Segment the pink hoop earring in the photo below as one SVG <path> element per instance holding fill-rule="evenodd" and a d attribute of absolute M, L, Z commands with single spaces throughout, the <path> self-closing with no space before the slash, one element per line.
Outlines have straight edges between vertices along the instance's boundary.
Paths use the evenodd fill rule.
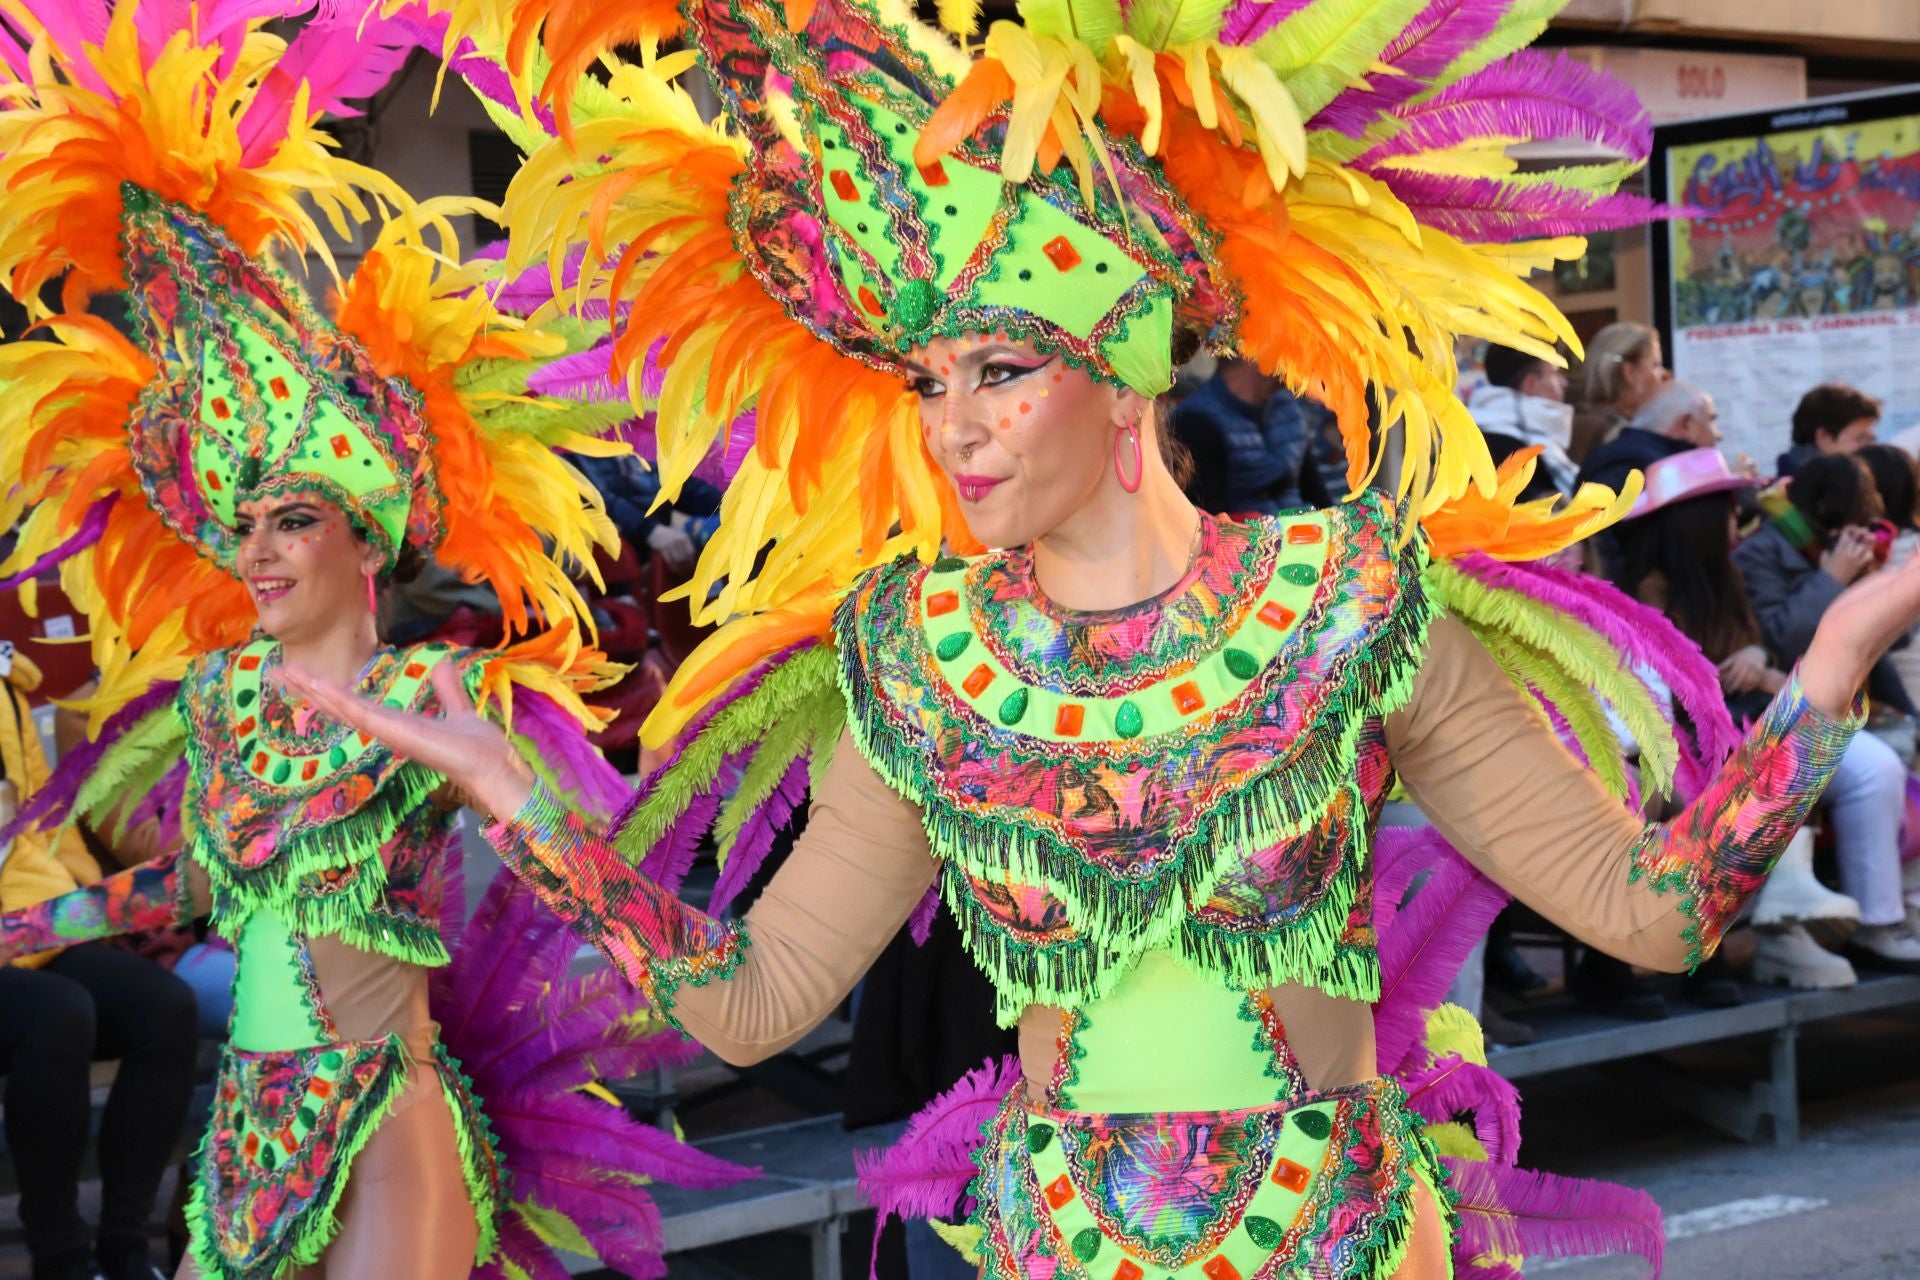
<path fill-rule="evenodd" d="M 369 612 L 377 617 L 378 611 L 378 603 L 375 573 L 369 569 L 365 574 Z"/>
<path fill-rule="evenodd" d="M 1115 472 L 1121 486 L 1128 493 L 1138 492 L 1144 479 L 1144 461 L 1138 423 L 1129 423 L 1116 432 L 1113 447 Z M 1131 446 L 1133 478 L 1129 479 L 1122 449 L 1123 437 Z"/>

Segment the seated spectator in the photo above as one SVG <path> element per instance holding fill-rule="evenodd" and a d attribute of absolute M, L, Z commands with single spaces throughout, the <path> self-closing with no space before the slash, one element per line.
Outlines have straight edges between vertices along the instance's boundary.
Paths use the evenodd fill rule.
<path fill-rule="evenodd" d="M 0 1071 L 6 1072 L 5 1131 L 20 1190 L 19 1213 L 35 1280 L 160 1280 L 163 1274 L 148 1255 L 147 1230 L 159 1184 L 179 1142 L 192 1088 L 197 1042 L 193 991 L 158 964 L 110 943 L 93 943 L 0 966 Z M 0 853 L 0 911 L 31 906 L 100 878 L 100 868 L 71 828 L 56 836 L 22 835 Z M 0 827 L 47 776 L 46 762 L 20 692 L 38 682 L 38 673 L 16 661 L 0 704 L 0 754 L 7 780 L 0 784 Z M 90 1130 L 90 1063 L 104 1059 L 120 1059 L 97 1137 L 102 1196 L 98 1232 L 91 1234 L 79 1211 L 79 1179 Z"/>
<path fill-rule="evenodd" d="M 1789 506 L 1775 511 L 1734 553 L 1768 649 L 1783 667 L 1803 657 L 1820 617 L 1847 586 L 1876 570 L 1878 555 L 1872 525 L 1883 517 L 1883 506 L 1865 462 L 1856 456 L 1825 453 L 1802 464 L 1788 487 Z M 1842 758 L 1827 793 L 1839 860 L 1842 890 L 1859 904 L 1862 923 L 1849 942 L 1848 954 L 1857 966 L 1920 973 L 1920 938 L 1909 929 L 1901 885 L 1899 839 L 1905 800 L 1906 767 L 1892 749 L 1872 734 L 1859 734 Z M 1904 691 L 1889 666 L 1872 685 Z"/>
<path fill-rule="evenodd" d="M 1598 483 L 1618 491 L 1633 470 L 1644 471 L 1657 461 L 1689 449 L 1714 447 L 1720 440 L 1717 411 L 1710 395 L 1699 388 L 1683 382 L 1669 382 L 1648 397 L 1615 436 L 1590 453 L 1578 476 L 1579 483 Z"/>
<path fill-rule="evenodd" d="M 1718 667 L 1721 686 L 1736 723 L 1756 719 L 1789 678 L 1766 648 L 1743 581 L 1733 559 L 1737 492 L 1753 482 L 1734 473 L 1717 450 L 1686 450 L 1651 465 L 1643 495 L 1619 530 L 1619 560 L 1612 579 L 1623 591 L 1666 614 Z M 1852 986 L 1857 979 L 1849 962 L 1821 948 L 1799 921 L 1814 919 L 1859 919 L 1858 905 L 1822 887 L 1813 875 L 1811 841 L 1795 841 L 1770 876 L 1755 914 L 1776 924 L 1760 931 L 1754 967 L 1756 979 L 1809 989 Z M 1856 772 L 1875 781 L 1884 762 L 1869 748 L 1855 763 Z M 1705 966 L 1691 979 L 1690 991 L 1704 993 Z"/>
<path fill-rule="evenodd" d="M 1615 437 L 1646 402 L 1672 378 L 1664 365 L 1659 333 L 1650 326 L 1629 322 L 1619 322 L 1602 327 L 1585 345 L 1579 404 L 1576 410 L 1569 453 L 1576 462 L 1584 464 L 1595 449 Z"/>
<path fill-rule="evenodd" d="M 1535 476 L 1522 496 L 1526 499 L 1573 494 L 1578 469 L 1568 453 L 1574 412 L 1566 402 L 1566 371 L 1539 356 L 1494 344 L 1488 348 L 1484 358 L 1486 382 L 1473 390 L 1466 405 L 1497 463 L 1525 447 L 1541 447 Z"/>
<path fill-rule="evenodd" d="M 1804 395 L 1795 409 L 1792 419 L 1792 447 L 1778 458 L 1778 474 L 1784 477 L 1796 473 L 1801 464 L 1814 457 L 1824 455 L 1848 455 L 1873 442 L 1882 407 L 1879 401 L 1842 382 L 1819 385 Z"/>
<path fill-rule="evenodd" d="M 1237 517 L 1268 515 L 1305 505 L 1324 506 L 1331 503 L 1311 456 L 1300 404 L 1278 379 L 1264 374 L 1253 362 L 1237 359 L 1223 361 L 1212 377 L 1176 406 L 1172 420 L 1176 437 L 1193 456 L 1193 476 L 1186 487 L 1189 499 L 1206 512 Z"/>

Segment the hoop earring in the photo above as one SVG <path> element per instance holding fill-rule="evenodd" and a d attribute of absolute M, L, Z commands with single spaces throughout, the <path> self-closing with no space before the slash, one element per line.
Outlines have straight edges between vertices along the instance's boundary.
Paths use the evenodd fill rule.
<path fill-rule="evenodd" d="M 1138 423 L 1129 423 L 1115 433 L 1113 449 L 1115 470 L 1118 481 L 1125 492 L 1132 493 L 1138 492 L 1144 479 L 1144 460 Z M 1132 478 L 1129 479 L 1122 448 L 1123 438 L 1128 442 L 1132 456 Z"/>
<path fill-rule="evenodd" d="M 365 579 L 367 590 L 367 601 L 370 613 L 376 617 L 378 613 L 378 601 L 375 574 L 371 569 L 365 572 Z"/>

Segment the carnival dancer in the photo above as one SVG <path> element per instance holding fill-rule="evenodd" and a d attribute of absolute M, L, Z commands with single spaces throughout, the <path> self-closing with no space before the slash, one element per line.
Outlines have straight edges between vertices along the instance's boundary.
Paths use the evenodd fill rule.
<path fill-rule="evenodd" d="M 995 1279 L 1448 1275 L 1453 1194 L 1375 1039 L 1381 978 L 1369 834 L 1395 774 L 1473 864 L 1580 938 L 1638 963 L 1679 970 L 1709 956 L 1819 792 L 1858 721 L 1854 693 L 1873 657 L 1920 612 L 1920 573 L 1836 604 L 1802 668 L 1724 765 L 1713 741 L 1683 745 L 1636 669 L 1661 666 L 1701 732 L 1726 722 L 1709 669 L 1615 619 L 1610 603 L 1531 561 L 1618 518 L 1633 495 L 1588 489 L 1561 507 L 1514 503 L 1533 465 L 1523 453 L 1496 474 L 1451 388 L 1453 337 L 1464 332 L 1551 359 L 1566 322 L 1510 273 L 1580 250 L 1576 239 L 1502 243 L 1642 220 L 1649 206 L 1611 191 L 1630 164 L 1514 176 L 1504 148 L 1518 137 L 1571 134 L 1643 157 L 1650 131 L 1630 93 L 1566 60 L 1521 52 L 1553 5 L 1394 0 L 1192 5 L 1036 0 L 978 40 L 970 5 L 944 7 L 945 36 L 894 4 L 855 0 L 701 0 L 606 9 L 458 2 L 447 39 L 503 48 L 523 101 L 557 114 L 563 140 L 534 153 L 506 201 L 510 264 L 580 262 L 578 288 L 623 315 L 612 368 L 658 420 L 667 494 L 748 410 L 756 431 L 689 593 L 702 618 L 735 620 L 683 668 L 648 731 L 680 754 L 644 787 L 613 836 L 559 804 L 443 676 L 440 718 L 370 704 L 320 673 L 288 672 L 303 697 L 471 791 L 503 856 L 667 1014 L 729 1061 L 752 1061 L 790 1044 L 827 1013 L 936 883 L 1020 1035 L 1022 1076 L 971 1141 L 967 1221 L 951 1235 Z M 1196 513 L 1161 464 L 1154 400 L 1195 341 L 1250 359 L 1340 412 L 1356 491 L 1376 473 L 1389 431 L 1403 438 L 1397 500 L 1368 489 L 1337 508 L 1236 525 Z M 671 866 L 716 813 L 727 878 L 743 874 L 812 782 L 807 832 L 754 908 L 735 923 L 684 906 L 632 865 Z M 612 64 L 607 85 L 572 80 L 609 42 L 683 36 L 714 78 L 734 130 L 709 127 L 672 81 L 689 54 Z M 1635 735 L 1650 786 L 1690 772 L 1694 799 L 1663 827 L 1629 817 L 1611 708 Z M 1511 1276 L 1530 1238 L 1461 1227 L 1461 1268 Z M 1517 1221 L 1538 1204 L 1489 1204 L 1474 1194 L 1458 1210 Z M 1564 750 L 1544 707 L 1556 712 L 1592 770 Z M 1369 392 L 1387 431 L 1368 433 Z"/>
<path fill-rule="evenodd" d="M 332 156 L 318 113 L 398 65 L 405 38 L 356 14 L 310 22 L 290 45 L 262 28 L 270 6 L 182 11 L 161 3 L 107 7 L 61 1 L 8 9 L 9 102 L 0 116 L 0 272 L 30 307 L 58 280 L 64 306 L 44 319 L 50 337 L 0 347 L 0 522 L 20 528 L 8 588 L 54 566 L 88 613 L 100 681 L 92 743 L 72 754 L 17 819 L 20 826 L 58 827 L 70 812 L 94 816 L 179 781 L 186 850 L 0 919 L 4 958 L 209 914 L 238 954 L 233 1017 L 191 1191 L 187 1275 L 263 1280 L 284 1276 L 453 1280 L 492 1260 L 523 1275 L 551 1271 L 553 1241 L 589 1247 L 634 1274 L 659 1274 L 657 1217 L 639 1184 L 651 1175 L 714 1185 L 743 1175 L 577 1092 L 604 1071 L 661 1061 L 660 1027 L 600 984 L 568 983 L 566 935 L 524 891 L 497 885 L 445 983 L 461 900 L 449 891 L 458 804 L 441 777 L 284 693 L 276 672 L 293 661 L 397 708 L 433 713 L 449 688 L 490 708 L 585 811 L 606 814 L 621 791 L 583 737 L 598 720 L 579 699 L 610 671 L 581 633 L 586 613 L 562 561 L 584 565 L 612 536 L 595 494 L 552 450 L 605 450 L 589 431 L 608 411 L 528 395 L 529 374 L 577 346 L 561 326 L 538 330 L 496 316 L 483 288 L 493 267 L 461 268 L 447 218 L 484 209 L 464 202 L 415 202 L 381 175 Z M 374 621 L 380 586 L 428 554 L 495 590 L 513 645 L 497 653 L 381 644 Z M 390 214 L 325 319 L 268 254 L 324 251 L 305 199 L 338 216 L 378 201 Z M 139 345 L 83 311 L 92 294 L 125 296 Z M 497 1132 L 482 1111 L 482 1091 L 505 1109 Z"/>

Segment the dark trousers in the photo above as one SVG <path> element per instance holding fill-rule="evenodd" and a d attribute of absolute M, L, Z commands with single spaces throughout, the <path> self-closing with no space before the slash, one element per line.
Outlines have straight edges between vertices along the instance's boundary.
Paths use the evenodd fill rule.
<path fill-rule="evenodd" d="M 89 1233 L 77 1210 L 78 1183 L 90 1122 L 89 1063 L 115 1058 L 121 1062 L 101 1122 L 98 1147 L 102 1184 L 100 1250 L 120 1256 L 142 1249 L 159 1184 L 179 1139 L 193 1081 L 197 1034 L 195 998 L 190 987 L 154 962 L 103 944 L 71 947 L 41 969 L 0 968 L 0 1069 L 6 1070 L 5 1130 L 20 1188 L 20 1217 L 35 1264 L 82 1259 L 89 1253 Z"/>

